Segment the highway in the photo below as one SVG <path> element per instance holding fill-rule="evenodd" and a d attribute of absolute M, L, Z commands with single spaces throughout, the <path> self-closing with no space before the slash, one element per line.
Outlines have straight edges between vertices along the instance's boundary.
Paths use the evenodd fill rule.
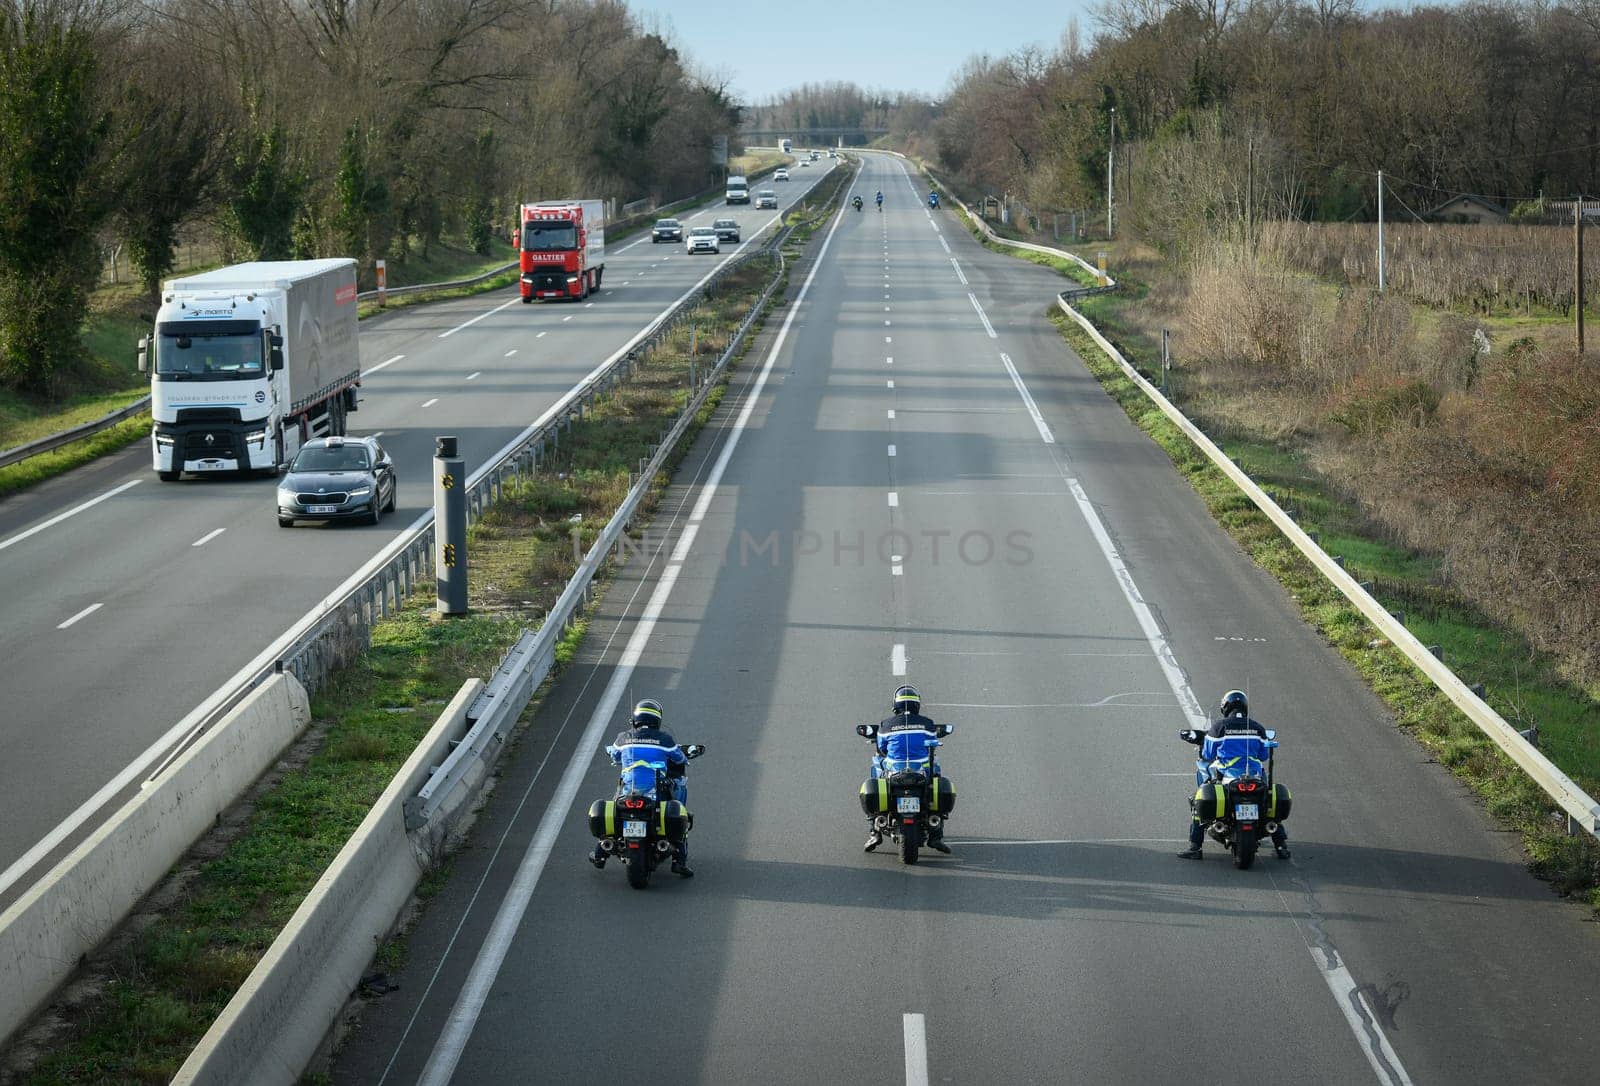
<path fill-rule="evenodd" d="M 0 908 L 12 899 L 49 855 L 68 817 L 118 793 L 128 775 L 181 719 L 428 509 L 434 435 L 456 433 L 469 468 L 478 467 L 735 251 L 725 244 L 721 256 L 686 256 L 682 244 L 652 244 L 648 231 L 610 248 L 601 293 L 586 303 L 519 304 L 515 289 L 396 311 L 361 322 L 363 398 L 350 432 L 379 435 L 398 463 L 398 511 L 379 526 L 303 525 L 290 532 L 276 527 L 272 481 L 190 477 L 176 484 L 157 481 L 146 444 L 139 444 L 0 503 L 0 684 L 6 705 L 0 737 L 9 752 L 3 773 L 7 818 L 0 823 Z M 696 226 L 727 215 L 742 223 L 744 250 L 755 244 L 759 229 L 805 197 L 832 165 L 827 158 L 777 185 L 780 212 L 714 203 L 681 218 Z"/>
<path fill-rule="evenodd" d="M 979 247 L 948 212 L 929 216 L 899 161 L 871 155 L 856 188 L 870 197 L 866 213 L 842 212 L 782 328 L 768 328 L 663 504 L 653 557 L 633 559 L 603 598 L 581 655 L 514 749 L 467 847 L 416 922 L 395 991 L 370 1001 L 331 1067 L 334 1082 L 991 1082 L 1558 1083 L 1592 1081 L 1600 1056 L 1596 926 L 1525 872 L 1516 841 L 1393 724 L 1365 685 L 1223 533 L 1157 447 L 1135 428 L 1061 341 L 1045 314 L 1060 277 Z M 1230 686 L 1248 687 L 1256 717 L 1281 730 L 1279 777 L 1294 790 L 1293 858 L 1237 872 L 1213 843 L 1203 863 L 1180 861 L 1194 762 L 1175 733 Z M 634 699 L 662 700 L 669 732 L 710 748 L 690 772 L 693 880 L 660 871 L 645 893 L 586 863 L 585 808 L 615 781 L 601 751 Z M 866 856 L 856 794 L 869 754 L 852 725 L 885 716 L 896 685 L 918 683 L 931 716 L 958 725 L 940 758 L 959 795 L 948 838 L 955 852 L 905 868 L 886 849 Z"/>

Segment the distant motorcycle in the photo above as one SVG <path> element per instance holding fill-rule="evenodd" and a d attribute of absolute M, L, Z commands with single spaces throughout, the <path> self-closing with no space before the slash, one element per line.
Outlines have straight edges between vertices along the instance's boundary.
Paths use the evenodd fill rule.
<path fill-rule="evenodd" d="M 938 194 L 935 192 L 930 192 L 928 199 L 929 206 L 931 210 L 938 210 L 940 205 Z"/>
<path fill-rule="evenodd" d="M 880 755 L 874 776 L 861 785 L 860 800 L 862 810 L 872 822 L 875 832 L 896 842 L 901 862 L 908 865 L 917 863 L 920 849 L 931 836 L 937 841 L 945 819 L 953 808 L 956 793 L 953 784 L 938 772 L 933 753 L 941 745 L 939 740 L 953 733 L 954 725 L 936 725 L 936 738 L 927 739 L 924 756 L 900 759 Z M 856 727 L 856 733 L 877 746 L 878 725 L 862 724 Z"/>
<path fill-rule="evenodd" d="M 1264 739 L 1257 735 L 1227 735 L 1215 740 L 1211 759 L 1196 758 L 1197 790 L 1191 802 L 1196 817 L 1207 824 L 1207 833 L 1231 852 L 1235 868 L 1248 869 L 1254 861 L 1262 837 L 1269 837 L 1290 814 L 1291 800 L 1289 789 L 1273 780 L 1273 752 L 1277 747 L 1276 732 L 1268 729 Z M 1207 739 L 1206 732 L 1185 728 L 1177 733 L 1184 741 L 1201 747 Z"/>
<path fill-rule="evenodd" d="M 859 212 L 863 211 L 863 201 L 861 197 L 857 196 L 852 200 L 852 204 L 855 210 Z"/>
<path fill-rule="evenodd" d="M 670 860 L 678 846 L 683 843 L 694 822 L 684 802 L 687 789 L 683 778 L 668 778 L 666 761 L 634 760 L 620 766 L 620 778 L 614 799 L 597 801 L 588 809 L 589 829 L 608 858 L 619 858 L 626 868 L 628 883 L 635 889 L 646 889 L 651 874 L 660 863 Z M 705 753 L 704 744 L 690 744 L 683 747 L 684 755 L 691 760 Z"/>

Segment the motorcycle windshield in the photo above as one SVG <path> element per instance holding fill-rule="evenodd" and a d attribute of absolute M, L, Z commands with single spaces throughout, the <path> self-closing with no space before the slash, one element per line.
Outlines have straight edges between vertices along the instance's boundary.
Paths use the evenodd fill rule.
<path fill-rule="evenodd" d="M 653 795 L 656 790 L 658 778 L 666 772 L 666 763 L 658 761 L 636 760 L 624 758 L 620 777 L 623 790 Z"/>
<path fill-rule="evenodd" d="M 1270 748 L 1266 741 L 1253 736 L 1228 736 L 1208 741 L 1211 752 L 1211 767 L 1220 773 L 1223 779 L 1229 780 L 1247 776 L 1266 777 Z"/>

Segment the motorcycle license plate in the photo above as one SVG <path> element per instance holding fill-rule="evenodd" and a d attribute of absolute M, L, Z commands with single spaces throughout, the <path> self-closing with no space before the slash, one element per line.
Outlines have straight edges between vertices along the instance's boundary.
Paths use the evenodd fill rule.
<path fill-rule="evenodd" d="M 1259 805 L 1252 803 L 1249 804 L 1241 803 L 1235 806 L 1235 818 L 1241 821 L 1249 821 L 1259 819 Z"/>
<path fill-rule="evenodd" d="M 897 812 L 902 814 L 909 813 L 918 813 L 920 810 L 920 798 L 913 796 L 903 796 L 897 798 Z"/>
<path fill-rule="evenodd" d="M 314 505 L 306 507 L 308 512 L 314 514 L 330 514 L 336 512 L 338 507 L 334 505 Z"/>
<path fill-rule="evenodd" d="M 625 821 L 623 825 L 623 838 L 643 838 L 647 836 L 647 823 L 644 821 Z"/>

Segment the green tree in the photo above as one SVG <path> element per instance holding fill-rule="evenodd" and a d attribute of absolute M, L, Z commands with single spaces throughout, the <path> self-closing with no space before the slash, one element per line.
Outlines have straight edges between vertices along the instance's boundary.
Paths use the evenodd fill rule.
<path fill-rule="evenodd" d="M 87 295 L 99 269 L 92 238 L 107 212 L 97 166 L 111 118 L 97 101 L 98 51 L 86 31 L 48 15 L 47 9 L 29 3 L 0 11 L 0 383 L 44 397 L 60 389 L 79 353 L 79 332 L 87 307 Z"/>
<path fill-rule="evenodd" d="M 374 175 L 369 165 L 363 126 L 359 122 L 348 129 L 341 144 L 338 169 L 334 180 L 335 226 L 344 253 L 366 263 L 376 250 L 374 231 L 378 218 L 388 210 L 389 196 L 387 185 L 382 178 Z"/>
<path fill-rule="evenodd" d="M 216 150 L 220 127 L 201 97 L 179 95 L 174 102 L 134 87 L 126 94 L 121 114 L 124 119 L 125 139 L 115 173 L 130 254 L 146 293 L 156 295 L 162 279 L 174 268 L 178 228 L 200 210 L 223 163 Z"/>
<path fill-rule="evenodd" d="M 280 123 L 256 123 L 239 138 L 227 171 L 230 193 L 224 218 L 228 232 L 252 259 L 286 259 L 293 250 L 293 230 L 301 209 L 307 182 L 289 158 L 286 133 Z"/>

